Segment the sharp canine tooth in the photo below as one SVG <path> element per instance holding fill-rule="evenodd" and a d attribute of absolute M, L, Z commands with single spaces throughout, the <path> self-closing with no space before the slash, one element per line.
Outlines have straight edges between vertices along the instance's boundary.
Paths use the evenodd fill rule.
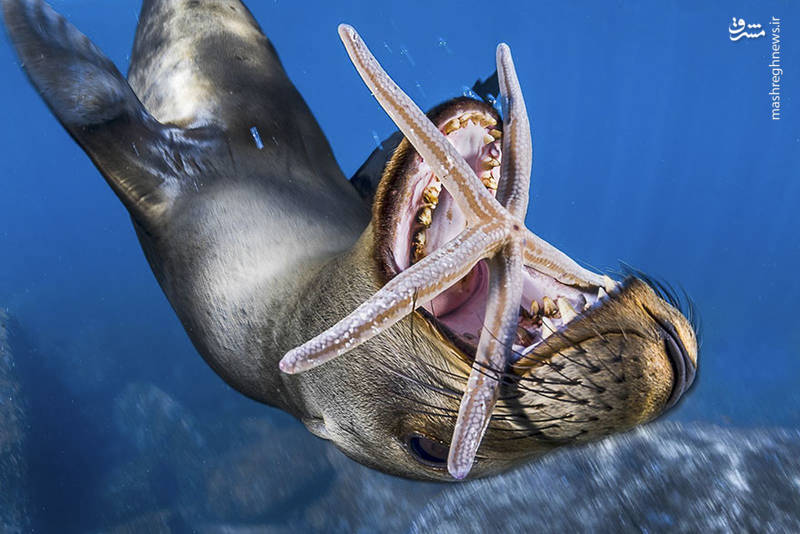
<path fill-rule="evenodd" d="M 540 307 L 538 301 L 534 299 L 531 303 L 530 310 L 530 315 L 535 318 L 536 317 L 540 314 Z"/>
<path fill-rule="evenodd" d="M 561 315 L 562 321 L 565 323 L 569 322 L 577 316 L 576 312 L 566 298 L 560 297 L 556 301 Z"/>
<path fill-rule="evenodd" d="M 493 142 L 497 139 L 492 136 L 488 134 L 484 134 L 483 139 L 484 144 L 488 144 Z"/>
<path fill-rule="evenodd" d="M 542 320 L 543 324 L 543 328 L 541 330 L 542 335 L 542 339 L 545 339 L 551 335 L 556 332 L 557 328 L 553 322 L 547 317 L 543 317 Z"/>
<path fill-rule="evenodd" d="M 550 317 L 555 316 L 558 310 L 555 304 L 552 299 L 548 296 L 543 296 L 543 312 L 545 316 Z"/>
<path fill-rule="evenodd" d="M 604 275 L 603 278 L 605 289 L 608 293 L 612 292 L 616 287 L 616 282 L 606 275 Z"/>
<path fill-rule="evenodd" d="M 604 288 L 600 287 L 598 290 L 597 297 L 598 300 L 601 300 L 608 297 L 608 295 Z"/>
<path fill-rule="evenodd" d="M 490 135 L 495 139 L 499 139 L 502 137 L 502 133 L 501 131 L 496 129 L 493 129 L 489 131 L 489 135 Z"/>
<path fill-rule="evenodd" d="M 432 211 L 430 207 L 424 206 L 419 212 L 417 218 L 418 222 L 422 224 L 423 226 L 428 227 L 431 225 L 432 219 Z"/>

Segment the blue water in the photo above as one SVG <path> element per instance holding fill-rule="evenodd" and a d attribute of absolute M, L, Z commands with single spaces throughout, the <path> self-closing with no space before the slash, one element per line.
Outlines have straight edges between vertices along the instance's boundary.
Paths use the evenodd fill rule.
<path fill-rule="evenodd" d="M 338 22 L 354 24 L 393 78 L 425 109 L 456 95 L 493 71 L 494 48 L 501 40 L 510 43 L 532 120 L 534 145 L 533 192 L 527 223 L 535 231 L 577 259 L 597 269 L 617 269 L 622 261 L 686 289 L 703 319 L 699 381 L 670 418 L 732 426 L 800 426 L 800 332 L 797 309 L 800 298 L 800 226 L 797 208 L 800 197 L 800 4 L 791 1 L 693 2 L 312 2 L 299 6 L 286 0 L 252 1 L 249 6 L 274 44 L 287 71 L 320 122 L 346 175 L 351 175 L 381 140 L 395 130 L 353 70 L 335 32 Z M 27 82 L 6 39 L 0 47 L 0 304 L 14 316 L 27 348 L 21 367 L 31 413 L 32 484 L 40 525 L 53 527 L 63 517 L 76 529 L 101 527 L 88 487 L 102 479 L 131 446 L 122 442 L 112 402 L 129 383 L 154 384 L 190 411 L 212 421 L 235 417 L 266 417 L 282 429 L 297 425 L 287 416 L 243 398 L 223 384 L 195 352 L 156 283 L 141 252 L 126 212 L 81 150 L 62 129 Z M 139 8 L 138 0 L 58 0 L 52 5 L 85 33 L 124 71 L 127 67 Z M 782 19 L 782 120 L 770 119 L 770 36 L 732 42 L 727 31 L 733 16 L 766 26 L 772 16 Z M 173 489 L 162 487 L 167 504 Z"/>

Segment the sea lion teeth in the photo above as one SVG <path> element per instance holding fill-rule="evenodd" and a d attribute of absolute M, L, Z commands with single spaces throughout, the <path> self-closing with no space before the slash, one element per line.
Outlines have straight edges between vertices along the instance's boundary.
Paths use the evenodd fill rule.
<path fill-rule="evenodd" d="M 558 297 L 556 301 L 562 320 L 566 323 L 577 317 L 577 312 L 573 309 L 571 305 L 566 298 L 562 297 Z"/>
<path fill-rule="evenodd" d="M 413 262 L 417 262 L 425 256 L 425 252 L 426 236 L 425 230 L 421 230 L 415 234 L 412 241 Z"/>
<path fill-rule="evenodd" d="M 608 295 L 604 288 L 600 287 L 598 290 L 597 297 L 598 301 L 604 299 L 608 297 Z"/>
<path fill-rule="evenodd" d="M 495 141 L 497 139 L 491 135 L 487 134 L 484 134 L 483 139 L 484 144 L 489 144 Z"/>
<path fill-rule="evenodd" d="M 426 205 L 422 207 L 418 213 L 417 217 L 417 221 L 421 224 L 426 228 L 430 226 L 432 222 L 432 208 Z"/>
<path fill-rule="evenodd" d="M 457 116 L 446 123 L 443 131 L 447 135 L 456 131 L 462 128 L 462 125 L 460 120 Z"/>
<path fill-rule="evenodd" d="M 543 296 L 543 312 L 544 316 L 549 317 L 554 317 L 558 312 L 557 307 L 552 299 L 548 296 Z"/>
<path fill-rule="evenodd" d="M 501 138 L 502 137 L 502 133 L 500 130 L 496 129 L 493 129 L 489 131 L 489 135 L 491 135 L 496 140 Z"/>
<path fill-rule="evenodd" d="M 495 161 L 493 158 L 489 158 L 481 161 L 481 169 L 488 171 L 489 171 L 498 166 L 493 163 Z"/>
<path fill-rule="evenodd" d="M 583 294 L 579 294 L 577 298 L 578 304 L 577 308 L 578 306 L 581 310 L 585 310 L 589 308 L 590 306 L 587 300 Z"/>
<path fill-rule="evenodd" d="M 557 331 L 557 327 L 553 321 L 547 317 L 542 317 L 543 326 L 541 330 L 542 340 L 546 339 Z"/>
<path fill-rule="evenodd" d="M 451 133 L 456 130 L 461 128 L 461 124 L 459 118 L 453 118 L 446 123 L 443 129 L 443 131 L 446 135 Z"/>
<path fill-rule="evenodd" d="M 616 282 L 606 275 L 603 275 L 603 279 L 604 285 L 606 292 L 610 293 L 615 290 L 616 286 Z"/>
<path fill-rule="evenodd" d="M 438 204 L 438 200 L 441 189 L 441 183 L 436 184 L 434 183 L 425 188 L 423 192 L 423 197 L 426 203 L 430 204 L 434 207 Z"/>
<path fill-rule="evenodd" d="M 491 173 L 486 171 L 481 174 L 480 179 L 484 186 L 488 189 L 496 191 L 498 187 L 499 183 L 499 179 Z"/>
<path fill-rule="evenodd" d="M 530 315 L 533 317 L 538 317 L 540 314 L 540 306 L 537 300 L 533 299 L 531 303 L 530 308 Z"/>

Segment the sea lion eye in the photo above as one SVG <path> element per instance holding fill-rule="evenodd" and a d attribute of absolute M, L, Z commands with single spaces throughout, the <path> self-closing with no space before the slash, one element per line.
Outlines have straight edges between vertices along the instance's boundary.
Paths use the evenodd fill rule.
<path fill-rule="evenodd" d="M 442 468 L 446 468 L 449 449 L 446 445 L 420 435 L 415 434 L 410 436 L 407 441 L 408 449 L 417 461 L 431 467 Z"/>

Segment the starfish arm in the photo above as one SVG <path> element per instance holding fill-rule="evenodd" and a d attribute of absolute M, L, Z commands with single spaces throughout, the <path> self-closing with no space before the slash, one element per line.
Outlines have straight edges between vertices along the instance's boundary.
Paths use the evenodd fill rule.
<path fill-rule="evenodd" d="M 524 100 L 509 48 L 504 42 L 497 46 L 496 58 L 497 68 L 504 117 L 503 130 L 501 178 L 497 196 L 499 202 L 515 217 L 524 221 L 528 206 L 532 160 L 532 146 L 530 125 Z"/>
<path fill-rule="evenodd" d="M 488 218 L 500 218 L 502 213 L 499 204 L 483 185 L 465 160 L 445 136 L 383 70 L 353 27 L 343 24 L 339 28 L 339 34 L 354 65 L 364 81 L 379 103 L 441 181 L 471 223 L 475 224 Z"/>
<path fill-rule="evenodd" d="M 385 73 L 352 27 L 341 24 L 339 33 L 353 63 L 374 96 L 441 181 L 467 218 L 467 228 L 455 238 L 399 274 L 349 315 L 318 336 L 287 353 L 280 362 L 281 371 L 294 374 L 314 368 L 354 348 L 391 327 L 419 306 L 426 304 L 464 277 L 478 261 L 489 257 L 490 281 L 485 322 L 454 430 L 448 460 L 448 470 L 456 479 L 468 476 L 497 400 L 500 382 L 515 337 L 526 265 L 565 284 L 582 288 L 613 287 L 613 281 L 583 268 L 557 249 L 528 230 L 523 224 L 529 196 L 532 146 L 527 113 L 509 49 L 502 43 L 497 50 L 498 74 L 504 106 L 504 131 L 501 180 L 497 200 L 489 193 L 464 159 L 444 135 Z"/>
<path fill-rule="evenodd" d="M 518 315 L 522 293 L 523 268 L 522 263 L 522 244 L 517 241 L 511 241 L 489 261 L 490 282 L 484 329 L 481 334 L 472 369 L 461 403 L 448 457 L 448 470 L 455 479 L 464 479 L 471 469 L 476 453 L 489 422 L 497 399 L 501 374 L 505 369 L 517 329 Z"/>
<path fill-rule="evenodd" d="M 320 365 L 352 349 L 384 331 L 412 312 L 415 308 L 425 304 L 440 294 L 466 275 L 478 261 L 492 255 L 501 246 L 507 234 L 507 228 L 499 222 L 490 222 L 477 226 L 468 228 L 448 243 L 398 275 L 346 317 L 327 330 L 300 346 L 289 351 L 280 361 L 280 369 L 284 372 L 293 374 L 302 372 Z"/>
<path fill-rule="evenodd" d="M 524 240 L 523 260 L 524 264 L 565 284 L 586 289 L 604 286 L 606 280 L 603 276 L 583 268 L 568 256 L 546 241 L 526 229 Z"/>

